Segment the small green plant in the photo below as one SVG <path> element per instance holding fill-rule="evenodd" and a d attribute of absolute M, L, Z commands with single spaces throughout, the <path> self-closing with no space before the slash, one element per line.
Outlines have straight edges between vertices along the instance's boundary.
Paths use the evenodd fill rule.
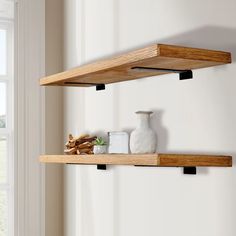
<path fill-rule="evenodd" d="M 106 144 L 106 143 L 103 139 L 102 137 L 98 137 L 98 139 L 97 137 L 94 143 L 94 145 L 101 146 L 107 145 Z"/>

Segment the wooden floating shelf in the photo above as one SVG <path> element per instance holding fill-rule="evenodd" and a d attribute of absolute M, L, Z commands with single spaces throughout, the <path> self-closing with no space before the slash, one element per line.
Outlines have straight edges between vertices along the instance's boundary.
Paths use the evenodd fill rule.
<path fill-rule="evenodd" d="M 227 52 L 193 48 L 160 44 L 156 44 L 141 49 L 129 52 L 128 53 L 111 58 L 80 66 L 61 73 L 56 74 L 40 79 L 40 85 L 76 86 L 81 87 L 86 87 L 113 83 L 131 80 L 163 74 L 181 71 L 189 71 L 195 69 L 203 68 L 225 64 L 231 63 L 231 54 Z M 144 69 L 137 70 L 137 67 L 144 67 Z M 145 68 L 155 68 L 150 70 L 145 70 Z M 155 70 L 157 68 L 160 70 Z"/>
<path fill-rule="evenodd" d="M 195 167 L 199 166 L 206 167 L 232 167 L 232 156 L 208 155 L 172 154 L 103 154 L 101 155 L 44 155 L 40 156 L 40 162 L 46 163 L 79 164 L 105 165 L 128 165 L 145 166 L 168 167 Z"/>

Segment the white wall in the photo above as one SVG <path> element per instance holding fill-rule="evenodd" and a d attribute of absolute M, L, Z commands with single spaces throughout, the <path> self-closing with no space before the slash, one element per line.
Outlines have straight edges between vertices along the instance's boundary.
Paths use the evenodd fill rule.
<path fill-rule="evenodd" d="M 66 166 L 66 194 L 65 199 L 66 207 L 65 236 L 128 236 L 132 235 L 167 236 L 173 235 L 184 236 L 234 236 L 236 232 L 236 189 L 236 175 L 235 168 L 199 168 L 196 176 L 183 175 L 180 168 L 167 168 L 109 167 L 107 171 L 97 171 L 95 166 Z M 135 128 L 136 119 L 134 112 L 138 110 L 152 110 L 156 112 L 152 124 L 158 135 L 158 152 L 230 154 L 236 155 L 236 139 L 235 72 L 236 67 L 234 63 L 230 65 L 194 71 L 194 80 L 179 81 L 177 75 L 172 74 L 108 86 L 105 91 L 96 92 L 94 88 L 83 89 L 67 88 L 64 95 L 65 103 L 65 137 L 69 133 L 77 134 L 86 131 L 92 132 L 118 130 L 131 130 Z M 174 0 L 128 0 L 66 0 L 65 5 L 65 67 L 69 68 L 104 56 L 149 44 L 151 42 L 157 42 L 230 51 L 236 54 L 236 21 L 235 16 L 236 2 L 232 0 L 219 1 L 209 0 L 202 1 Z"/>

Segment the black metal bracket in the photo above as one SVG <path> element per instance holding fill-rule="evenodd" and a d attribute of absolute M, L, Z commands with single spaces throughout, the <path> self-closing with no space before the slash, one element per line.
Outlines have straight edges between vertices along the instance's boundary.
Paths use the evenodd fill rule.
<path fill-rule="evenodd" d="M 184 167 L 183 170 L 183 174 L 196 175 L 197 174 L 196 167 Z"/>
<path fill-rule="evenodd" d="M 101 164 L 97 165 L 97 170 L 106 170 L 106 165 L 105 164 L 103 165 L 104 164 Z"/>
<path fill-rule="evenodd" d="M 197 173 L 196 167 L 183 167 L 183 174 L 194 175 L 198 174 Z M 133 165 L 136 167 L 155 167 L 155 168 L 158 166 L 154 166 L 140 165 Z"/>
<path fill-rule="evenodd" d="M 164 72 L 179 73 L 179 78 L 180 80 L 191 79 L 193 78 L 193 74 L 191 70 L 184 70 L 168 69 L 162 68 L 146 67 L 133 67 L 130 69 L 135 70 L 136 70 L 140 72 L 153 72 L 151 71 L 156 72 Z"/>
<path fill-rule="evenodd" d="M 98 91 L 103 90 L 105 90 L 105 84 L 101 84 L 91 83 L 75 82 L 66 82 L 63 84 L 74 85 L 85 85 L 96 86 L 96 90 Z"/>
<path fill-rule="evenodd" d="M 105 84 L 100 84 L 96 85 L 96 91 L 103 90 L 105 90 Z"/>
<path fill-rule="evenodd" d="M 180 72 L 179 75 L 179 79 L 181 80 L 192 79 L 193 78 L 193 74 L 191 70 L 186 70 L 188 71 Z"/>

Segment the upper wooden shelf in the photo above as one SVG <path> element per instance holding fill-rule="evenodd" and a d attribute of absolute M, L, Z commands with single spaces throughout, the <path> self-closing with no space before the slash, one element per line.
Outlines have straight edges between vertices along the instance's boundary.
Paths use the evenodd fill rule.
<path fill-rule="evenodd" d="M 194 167 L 198 166 L 219 167 L 232 167 L 232 156 L 207 155 L 170 154 L 103 154 L 101 155 L 44 155 L 40 156 L 40 162 L 49 163 L 79 164 L 109 165 L 133 165 L 142 166 L 177 167 Z"/>
<path fill-rule="evenodd" d="M 147 77 L 164 74 L 173 72 L 167 70 L 173 70 L 182 71 L 208 67 L 231 63 L 231 54 L 227 52 L 218 51 L 185 47 L 160 44 L 157 44 L 133 51 L 107 59 L 98 61 L 90 64 L 83 65 L 79 67 L 43 78 L 40 81 L 40 85 L 76 86 L 83 87 L 92 86 L 100 84 L 107 84 Z M 165 69 L 165 71 L 161 70 L 138 70 L 134 68 L 143 67 Z"/>

